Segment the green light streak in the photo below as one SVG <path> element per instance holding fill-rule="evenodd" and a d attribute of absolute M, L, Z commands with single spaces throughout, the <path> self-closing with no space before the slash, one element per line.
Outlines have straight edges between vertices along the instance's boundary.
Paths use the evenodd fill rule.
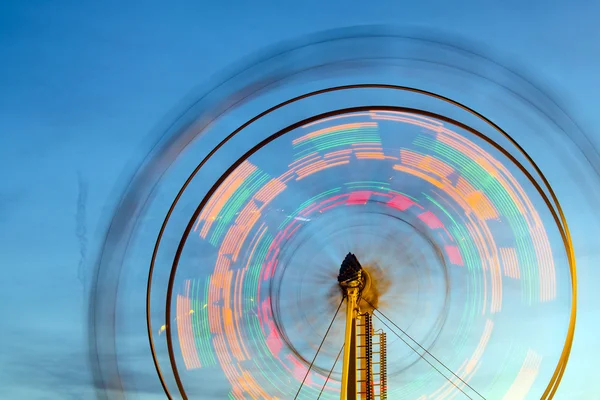
<path fill-rule="evenodd" d="M 344 183 L 350 189 L 373 189 L 382 190 L 386 192 L 390 191 L 390 184 L 386 182 L 372 181 L 358 181 L 354 182 Z"/>
<path fill-rule="evenodd" d="M 477 190 L 481 190 L 496 208 L 500 214 L 508 223 L 514 233 L 516 252 L 521 271 L 523 272 L 522 281 L 524 296 L 523 302 L 531 306 L 539 297 L 539 279 L 533 239 L 530 235 L 525 216 L 520 213 L 518 208 L 512 199 L 507 190 L 499 181 L 484 170 L 480 165 L 457 150 L 428 136 L 420 136 L 414 140 L 413 144 L 432 150 L 450 161 L 452 166 Z"/>
<path fill-rule="evenodd" d="M 330 149 L 336 147 L 344 146 L 361 143 L 376 143 L 380 144 L 381 142 L 377 127 L 362 127 L 358 128 L 343 129 L 327 133 L 301 142 L 292 146 L 296 150 L 295 159 L 297 160 L 315 151 L 321 151 Z"/>
<path fill-rule="evenodd" d="M 191 283 L 192 300 L 191 298 L 192 308 L 194 311 L 192 319 L 192 324 L 196 346 L 202 367 L 208 367 L 216 364 L 213 354 L 210 329 L 208 319 L 208 307 L 203 306 L 208 303 L 208 292 L 210 284 L 210 278 L 206 277 L 203 284 L 193 279 Z"/>
<path fill-rule="evenodd" d="M 221 239 L 226 227 L 228 226 L 242 207 L 258 189 L 264 185 L 270 178 L 270 176 L 261 170 L 257 170 L 248 176 L 248 177 L 232 195 L 228 200 L 216 217 L 214 229 L 209 241 L 213 246 L 217 246 Z"/>
<path fill-rule="evenodd" d="M 342 189 L 338 187 L 328 190 L 316 195 L 300 204 L 295 211 L 291 213 L 288 217 L 285 218 L 279 226 L 278 229 L 281 230 L 294 218 L 303 210 L 310 205 L 318 200 L 331 194 L 339 192 Z"/>

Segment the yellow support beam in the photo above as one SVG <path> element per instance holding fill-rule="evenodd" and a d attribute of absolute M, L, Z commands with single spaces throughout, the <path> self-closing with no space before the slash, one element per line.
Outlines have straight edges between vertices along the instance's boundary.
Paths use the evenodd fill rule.
<path fill-rule="evenodd" d="M 346 319 L 345 341 L 343 365 L 342 378 L 342 383 L 340 400 L 356 400 L 357 393 L 356 388 L 356 319 L 358 315 L 358 300 L 360 289 L 360 280 L 352 281 L 347 284 L 346 291 L 347 306 Z"/>

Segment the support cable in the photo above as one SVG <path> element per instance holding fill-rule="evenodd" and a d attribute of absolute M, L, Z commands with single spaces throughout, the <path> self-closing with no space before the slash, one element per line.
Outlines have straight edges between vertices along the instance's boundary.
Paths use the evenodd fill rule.
<path fill-rule="evenodd" d="M 376 314 L 372 314 L 397 336 L 412 350 L 418 355 L 449 382 L 464 394 L 468 399 L 473 400 L 468 394 L 457 385 L 441 371 L 428 360 L 420 353 L 408 343 L 408 342 L 401 338 L 399 334 L 395 331 L 387 324 L 380 318 Z"/>
<path fill-rule="evenodd" d="M 297 399 L 300 392 L 313 365 L 330 330 L 344 301 L 345 297 L 344 299 L 343 297 L 328 327 L 322 340 L 312 361 L 310 364 L 309 368 L 308 368 L 294 399 L 295 400 Z"/>
<path fill-rule="evenodd" d="M 486 400 L 484 396 L 476 390 L 460 377 L 456 374 L 448 367 L 421 345 L 406 332 L 402 329 L 396 324 L 388 317 L 382 312 L 378 309 L 374 307 L 369 303 L 374 310 L 375 310 L 380 314 L 386 319 L 401 332 L 406 336 L 427 354 L 430 356 L 447 370 L 480 397 L 485 400 Z"/>
<path fill-rule="evenodd" d="M 345 343 L 343 343 L 341 348 L 337 356 L 331 369 L 330 370 L 328 375 L 322 387 L 318 397 L 317 396 L 317 400 L 319 400 L 329 380 L 334 369 L 345 346 Z"/>

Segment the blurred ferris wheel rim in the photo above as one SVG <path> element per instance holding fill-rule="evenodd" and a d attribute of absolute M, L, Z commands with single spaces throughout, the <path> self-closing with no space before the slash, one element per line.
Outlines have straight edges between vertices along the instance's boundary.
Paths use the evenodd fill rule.
<path fill-rule="evenodd" d="M 577 143 L 592 167 L 596 169 L 596 154 L 589 145 L 581 149 L 581 143 L 587 140 L 568 115 L 545 95 L 542 101 L 533 102 L 532 97 L 540 101 L 542 92 L 527 81 L 486 57 L 420 33 L 408 33 L 387 27 L 360 27 L 320 33 L 263 53 L 256 57 L 254 62 L 244 62 L 237 71 L 229 74 L 230 78 L 217 80 L 218 84 L 193 101 L 179 117 L 169 119 L 177 121 L 166 129 L 162 129 L 158 139 L 141 162 L 134 163 L 136 172 L 126 186 L 120 202 L 113 215 L 99 256 L 90 304 L 90 338 L 92 363 L 96 368 L 97 387 L 110 387 L 119 391 L 117 360 L 100 360 L 99 354 L 110 354 L 111 341 L 106 339 L 114 329 L 106 320 L 108 311 L 115 310 L 116 304 L 106 292 L 116 294 L 122 261 L 127 251 L 127 245 L 136 226 L 138 217 L 143 214 L 144 208 L 161 176 L 169 167 L 171 161 L 197 136 L 223 115 L 231 112 L 254 96 L 262 96 L 272 88 L 309 71 L 332 71 L 334 76 L 341 66 L 368 69 L 381 62 L 385 64 L 393 58 L 385 44 L 397 40 L 413 43 L 415 53 L 419 52 L 419 46 L 423 44 L 441 51 L 444 55 L 461 53 L 460 61 L 450 68 L 464 67 L 463 61 L 474 57 L 488 65 L 493 65 L 512 76 L 506 85 L 500 84 L 514 94 L 514 89 L 524 82 L 527 88 L 521 98 L 565 132 Z M 533 161 L 515 141 L 485 116 L 463 104 L 431 91 L 418 88 L 384 83 L 372 84 L 362 82 L 323 88 L 297 96 L 303 98 L 322 93 L 352 89 L 378 88 L 410 91 L 427 96 L 433 96 L 467 110 L 494 127 L 520 150 L 546 186 L 556 216 L 564 230 L 570 260 L 573 283 L 573 308 L 564 353 L 543 398 L 551 398 L 564 371 L 575 326 L 576 285 L 574 257 L 565 218 L 551 188 Z M 369 54 L 355 56 L 339 61 L 337 53 L 318 65 L 286 64 L 298 49 L 304 50 L 325 44 L 347 44 L 364 39 L 375 45 Z M 371 105 L 337 110 L 330 113 L 386 108 Z M 324 113 L 298 121 L 298 125 L 309 123 L 330 114 Z M 293 98 L 280 102 L 280 106 L 294 103 Z M 257 119 L 250 118 L 236 132 Z M 149 333 L 152 348 L 152 329 L 149 321 Z M 443 115 L 429 113 L 434 117 L 444 119 Z M 151 283 L 147 294 L 149 303 Z M 429 112 L 415 109 L 410 112 Z M 514 88 L 509 85 L 518 80 Z M 344 57 L 348 49 L 340 53 Z M 210 159 L 212 152 L 204 159 Z M 428 57 L 433 54 L 426 51 Z"/>

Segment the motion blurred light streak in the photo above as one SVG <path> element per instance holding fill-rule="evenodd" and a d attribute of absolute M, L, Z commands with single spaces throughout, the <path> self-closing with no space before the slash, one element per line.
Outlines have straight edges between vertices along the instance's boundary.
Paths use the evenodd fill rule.
<path fill-rule="evenodd" d="M 486 322 L 483 333 L 478 344 L 470 358 L 466 360 L 459 366 L 455 372 L 463 381 L 469 383 L 476 372 L 481 362 L 481 359 L 491 336 L 493 326 L 493 322 L 489 318 Z M 445 382 L 438 390 L 432 398 L 439 399 L 451 399 L 458 395 L 450 381 L 464 390 L 469 390 L 463 382 L 454 377 L 450 377 L 448 382 Z"/>
<path fill-rule="evenodd" d="M 522 366 L 517 377 L 508 391 L 503 398 L 503 400 L 521 400 L 526 398 L 530 388 L 535 380 L 539 370 L 542 361 L 542 357 L 534 351 L 530 349 L 527 354 Z"/>
<path fill-rule="evenodd" d="M 514 279 L 520 279 L 520 272 L 515 248 L 500 248 L 500 252 L 502 263 L 504 267 L 504 275 Z"/>
<path fill-rule="evenodd" d="M 325 118 L 306 124 L 301 127 L 304 129 L 313 126 L 331 122 L 332 121 L 342 119 L 350 119 L 360 117 L 368 117 L 372 115 L 372 113 L 370 112 L 356 112 L 358 113 L 347 114 L 343 114 Z"/>
<path fill-rule="evenodd" d="M 552 398 L 564 372 L 573 340 L 577 303 L 577 284 L 573 244 L 560 201 L 562 193 L 549 185 L 555 171 L 536 160 L 519 143 L 522 132 L 547 139 L 538 150 L 557 160 L 570 177 L 596 182 L 585 175 L 592 152 L 581 148 L 581 134 L 569 116 L 532 84 L 490 58 L 438 38 L 369 27 L 304 39 L 265 54 L 207 90 L 153 144 L 118 203 L 98 259 L 97 287 L 92 295 L 90 345 L 99 395 L 124 395 L 130 387 L 116 354 L 120 339 L 114 322 L 122 311 L 117 303 L 120 273 L 140 259 L 137 243 L 146 216 L 164 215 L 164 194 L 172 201 L 156 239 L 146 283 L 146 314 L 149 342 L 158 377 L 168 398 L 202 398 L 205 394 L 194 382 L 210 381 L 224 398 L 292 398 L 299 383 L 294 370 L 306 368 L 333 294 L 328 283 L 342 251 L 358 249 L 379 268 L 391 286 L 381 303 L 388 315 L 454 371 L 465 377 L 488 398 Z M 390 399 L 429 399 L 444 380 L 399 342 L 390 350 Z M 328 342 L 299 399 L 314 399 L 339 346 Z M 285 186 L 265 207 L 256 194 L 275 178 Z M 177 365 L 194 342 L 201 367 L 183 371 Z M 482 357 L 468 362 L 484 336 L 487 319 L 494 324 Z M 323 398 L 339 398 L 339 368 L 326 387 Z M 433 229 L 418 217 L 430 211 L 444 227 Z M 371 191 L 366 204 L 349 201 L 353 192 Z M 211 165 L 224 165 L 241 150 L 243 155 L 222 174 Z M 401 149 L 419 155 L 417 164 L 401 158 Z M 268 337 L 277 337 L 281 346 L 271 351 L 267 344 Z M 450 388 L 436 397 L 455 398 L 459 392 Z M 182 331 L 186 319 L 192 323 L 192 339 Z M 233 120 L 241 123 L 234 131 L 223 131 Z M 347 124 L 371 124 L 342 132 Z M 298 181 L 298 169 L 312 172 Z M 535 340 L 539 330 L 546 333 L 546 340 Z M 195 312 L 181 319 L 186 307 Z M 320 169 L 340 160 L 348 163 Z M 265 110 L 248 117 L 248 110 Z M 588 200 L 584 193 L 577 193 L 578 200 Z M 316 131 L 318 135 L 292 142 Z M 457 265 L 456 248 L 464 266 Z M 280 95 L 290 96 L 274 106 Z M 164 337 L 169 357 L 161 348 Z M 556 151 L 550 144 L 565 143 Z M 257 168 L 246 175 L 249 164 Z M 500 349 L 504 341 L 511 351 Z"/>
<path fill-rule="evenodd" d="M 204 221 L 204 224 L 200 232 L 201 237 L 205 238 L 213 223 L 224 206 L 231 196 L 242 184 L 246 178 L 256 170 L 256 167 L 249 163 L 244 163 L 234 174 L 230 175 L 225 183 L 219 189 L 219 194 L 213 197 L 202 212 L 194 229 L 196 230 L 199 224 Z"/>
<path fill-rule="evenodd" d="M 194 334 L 196 341 L 196 345 L 198 350 L 201 367 L 213 366 L 216 362 L 216 361 L 212 352 L 212 346 L 210 342 L 210 326 L 208 310 L 208 291 L 210 282 L 210 278 L 208 276 L 203 284 L 201 279 L 194 285 L 195 282 L 192 282 L 192 289 L 195 285 L 195 290 L 193 290 L 193 299 L 195 299 L 193 306 L 196 311 L 193 315 L 193 320 L 192 324 L 195 330 Z"/>
<path fill-rule="evenodd" d="M 387 205 L 398 210 L 403 211 L 407 210 L 407 209 L 412 206 L 416 204 L 410 199 L 408 197 L 401 194 L 395 194 L 392 198 L 392 199 L 387 202 Z"/>
<path fill-rule="evenodd" d="M 463 263 L 462 256 L 461 256 L 459 248 L 457 246 L 447 245 L 444 247 L 449 260 L 452 264 L 461 266 L 465 265 Z"/>
<path fill-rule="evenodd" d="M 334 135 L 336 137 L 358 128 L 369 127 L 375 127 L 378 125 L 375 123 L 365 122 L 367 123 L 358 123 L 344 124 L 322 129 L 309 133 L 298 138 L 293 140 L 292 143 L 295 146 L 310 139 L 314 139 L 322 135 L 329 135 L 329 140 Z"/>
<path fill-rule="evenodd" d="M 342 161 L 324 162 L 326 161 L 316 163 L 309 167 L 305 167 L 305 169 L 297 172 L 298 178 L 297 176 L 296 180 L 300 180 L 305 178 L 317 172 L 322 171 L 329 168 L 342 165 L 349 164 L 350 160 L 343 159 Z"/>
<path fill-rule="evenodd" d="M 286 249 L 310 228 L 312 222 L 343 211 L 376 208 L 381 212 L 414 224 L 436 243 L 450 275 L 464 271 L 464 305 L 456 322 L 456 335 L 452 339 L 452 350 L 444 359 L 466 383 L 476 378 L 493 331 L 495 316 L 503 311 L 505 278 L 517 280 L 532 293 L 535 283 L 539 288 L 539 302 L 551 301 L 554 290 L 552 253 L 544 226 L 525 190 L 507 168 L 482 147 L 438 121 L 405 113 L 374 112 L 350 114 L 345 118 L 369 117 L 379 122 L 335 124 L 341 117 L 310 123 L 311 133 L 298 129 L 299 136 L 287 142 L 293 160 L 281 159 L 281 171 L 273 176 L 264 173 L 258 158 L 244 161 L 228 175 L 209 199 L 194 224 L 194 230 L 200 229 L 199 239 L 217 248 L 208 289 L 194 295 L 205 299 L 213 353 L 197 346 L 193 336 L 206 329 L 199 326 L 201 319 L 187 318 L 194 326 L 179 335 L 186 369 L 198 368 L 201 360 L 215 358 L 230 384 L 234 398 L 285 398 L 293 392 L 285 376 L 301 382 L 307 370 L 306 360 L 296 350 L 290 351 L 290 341 L 297 340 L 294 331 L 282 332 L 282 324 L 286 324 L 274 300 L 273 286 L 288 263 Z M 429 371 L 405 387 L 390 389 L 390 395 L 419 398 L 426 389 L 428 399 L 452 399 L 459 393 L 449 381 L 435 388 L 428 386 L 436 373 Z M 300 398 L 310 398 L 325 380 L 325 372 L 316 370 L 309 373 Z M 344 180 L 349 171 L 361 171 L 366 165 L 383 172 L 381 180 Z M 410 141 L 390 138 L 387 129 L 399 130 L 398 125 L 419 128 Z M 339 385 L 334 380 L 322 398 L 335 398 Z M 480 329 L 478 347 L 472 347 L 466 335 Z M 306 198 L 296 196 L 312 186 L 322 189 Z M 189 360 L 190 345 L 195 345 L 197 364 Z M 450 376 L 453 383 L 465 390 L 465 384 Z M 521 268 L 527 268 L 528 274 L 521 274 Z M 357 211 L 344 211 L 348 216 Z"/>
<path fill-rule="evenodd" d="M 471 221 L 469 229 L 471 233 L 471 237 L 476 238 L 476 242 L 481 256 L 483 270 L 490 270 L 491 287 L 491 295 L 490 312 L 494 313 L 500 311 L 502 300 L 502 293 L 501 278 L 498 265 L 493 236 L 484 222 L 471 218 L 470 215 L 479 216 L 472 208 L 472 204 L 470 204 L 464 199 L 464 195 L 457 191 L 455 187 L 449 185 L 447 180 L 439 181 L 435 178 L 417 170 L 410 168 L 394 165 L 394 169 L 400 170 L 417 176 L 441 189 L 462 207 L 467 216 Z M 404 152 L 402 158 L 403 162 L 419 166 L 422 165 L 420 156 L 410 152 Z M 420 216 L 431 228 L 438 227 L 438 222 L 431 219 L 436 217 L 428 211 Z M 483 273 L 484 291 L 487 292 L 487 277 Z M 484 296 L 483 311 L 484 314 L 487 301 L 487 296 Z"/>
<path fill-rule="evenodd" d="M 198 357 L 198 352 L 196 348 L 196 344 L 192 327 L 191 317 L 192 313 L 190 313 L 191 307 L 191 303 L 189 295 L 190 281 L 188 280 L 185 287 L 186 292 L 185 295 L 178 295 L 176 304 L 177 310 L 177 327 L 179 338 L 181 344 L 182 354 L 186 368 L 189 369 L 200 368 L 200 361 Z"/>
<path fill-rule="evenodd" d="M 507 169 L 476 145 L 468 145 L 464 143 L 465 139 L 455 134 L 452 138 L 442 135 L 437 135 L 437 140 L 442 143 L 462 152 L 454 154 L 457 161 L 461 159 L 465 166 L 461 169 L 465 173 L 465 177 L 473 182 L 483 182 L 483 184 L 475 185 L 484 190 L 489 189 L 489 193 L 492 204 L 496 203 L 503 208 L 509 204 L 513 206 L 502 211 L 505 217 L 518 233 L 526 238 L 531 237 L 533 247 L 535 254 L 536 262 L 529 250 L 521 246 L 529 246 L 528 242 L 518 241 L 518 255 L 524 258 L 521 264 L 532 266 L 529 271 L 530 277 L 528 284 L 532 284 L 533 272 L 539 272 L 541 276 L 538 280 L 540 287 L 539 301 L 547 301 L 553 299 L 556 294 L 554 265 L 551 250 L 542 223 L 535 208 L 517 181 Z M 489 171 L 483 171 L 481 166 L 472 160 L 487 160 Z M 435 145 L 425 142 L 426 146 L 430 148 L 435 147 L 442 149 L 440 144 Z M 534 289 L 530 286 L 529 302 L 533 300 Z M 504 193 L 506 193 L 512 201 L 508 201 Z M 534 270 L 533 265 L 540 266 Z M 491 180 L 485 176 L 496 178 Z M 518 212 L 510 212 L 516 208 Z M 450 133 L 447 129 L 444 133 Z M 467 156 L 471 157 L 468 162 Z"/>

